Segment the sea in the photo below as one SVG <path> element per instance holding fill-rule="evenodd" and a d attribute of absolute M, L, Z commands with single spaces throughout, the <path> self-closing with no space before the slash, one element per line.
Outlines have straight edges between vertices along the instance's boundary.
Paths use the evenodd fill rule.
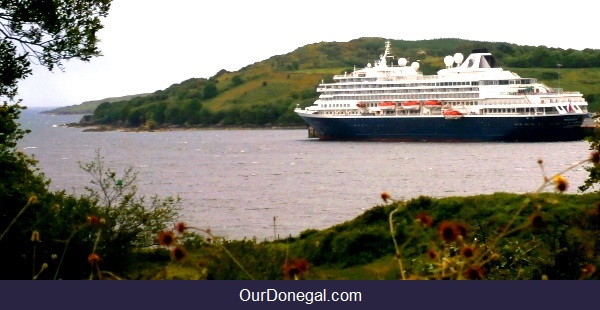
<path fill-rule="evenodd" d="M 590 147 L 587 141 L 539 143 L 476 143 L 344 142 L 321 141 L 309 138 L 306 129 L 177 130 L 150 132 L 130 132 L 124 131 L 90 132 L 66 124 L 79 121 L 83 115 L 53 115 L 39 113 L 52 108 L 27 108 L 18 121 L 22 127 L 32 131 L 18 143 L 18 148 L 38 160 L 38 167 L 51 181 L 50 190 L 65 190 L 68 194 L 83 195 L 92 178 L 80 168 L 80 164 L 91 162 L 99 151 L 106 166 L 117 172 L 117 178 L 129 167 L 138 172 L 137 184 L 139 196 L 181 197 L 181 220 L 192 226 L 209 229 L 216 235 L 232 240 L 250 239 L 269 240 L 298 235 L 307 229 L 324 229 L 352 219 L 369 209 L 382 204 L 381 193 L 386 192 L 396 199 L 408 199 L 424 196 L 434 197 L 467 196 L 500 192 L 521 193 L 535 192 L 543 183 L 545 172 L 548 176 L 563 170 L 590 156 Z M 578 194 L 578 188 L 588 176 L 584 164 L 563 174 L 569 182 L 567 193 Z M 538 163 L 541 158 L 544 166 L 544 173 Z"/>

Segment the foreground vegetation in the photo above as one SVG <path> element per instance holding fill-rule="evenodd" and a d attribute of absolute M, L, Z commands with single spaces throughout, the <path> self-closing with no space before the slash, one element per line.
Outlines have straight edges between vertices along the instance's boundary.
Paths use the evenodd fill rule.
<path fill-rule="evenodd" d="M 506 193 L 467 197 L 453 197 L 437 199 L 424 196 L 405 202 L 395 202 L 374 207 L 353 220 L 322 230 L 306 230 L 297 237 L 271 242 L 257 242 L 253 240 L 218 241 L 202 238 L 181 243 L 187 250 L 183 258 L 171 259 L 166 248 L 161 256 L 155 254 L 153 263 L 146 262 L 127 275 L 133 278 L 150 279 L 283 279 L 287 278 L 320 279 L 519 279 L 598 279 L 596 268 L 600 262 L 598 254 L 600 231 L 600 213 L 597 194 L 571 195 L 552 193 L 519 195 Z M 390 234 L 390 213 L 400 207 L 401 211 L 393 216 L 392 226 L 394 234 Z M 396 253 L 392 235 L 398 242 L 399 251 Z"/>

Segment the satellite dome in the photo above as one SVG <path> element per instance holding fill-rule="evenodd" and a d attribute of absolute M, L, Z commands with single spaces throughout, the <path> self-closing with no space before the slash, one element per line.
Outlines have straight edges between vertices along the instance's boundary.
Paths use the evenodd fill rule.
<path fill-rule="evenodd" d="M 369 62 L 367 65 L 368 68 L 371 68 L 372 66 L 371 62 L 370 64 Z"/>
<path fill-rule="evenodd" d="M 454 62 L 459 65 L 464 61 L 464 57 L 463 54 L 459 53 L 456 53 L 454 56 Z"/>
<path fill-rule="evenodd" d="M 454 59 L 453 57 L 448 55 L 444 58 L 444 62 L 447 68 L 452 67 L 453 63 L 454 63 Z"/>
<path fill-rule="evenodd" d="M 406 58 L 402 58 L 398 59 L 398 65 L 402 67 L 406 66 L 408 61 L 407 60 Z"/>
<path fill-rule="evenodd" d="M 417 62 L 413 62 L 411 65 L 411 67 L 415 69 L 416 70 L 418 70 L 420 66 L 421 65 Z"/>

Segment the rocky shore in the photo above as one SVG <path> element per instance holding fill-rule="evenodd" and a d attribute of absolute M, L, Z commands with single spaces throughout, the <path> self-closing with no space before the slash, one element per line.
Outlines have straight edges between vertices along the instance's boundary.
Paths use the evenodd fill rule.
<path fill-rule="evenodd" d="M 144 126 L 136 127 L 130 127 L 111 125 L 101 125 L 89 123 L 74 122 L 63 125 L 67 127 L 80 128 L 85 128 L 82 132 L 105 132 L 112 131 L 135 132 L 152 132 L 175 131 L 200 130 L 277 130 L 300 129 L 307 129 L 307 126 L 303 125 L 292 125 L 288 126 L 276 125 L 250 125 L 236 126 L 222 125 L 200 126 L 181 126 L 177 125 L 161 126 L 154 128 L 148 128 Z"/>

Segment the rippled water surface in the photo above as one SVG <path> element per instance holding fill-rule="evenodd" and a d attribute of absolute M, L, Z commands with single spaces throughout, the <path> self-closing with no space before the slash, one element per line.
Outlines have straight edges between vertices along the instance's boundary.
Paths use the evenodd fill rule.
<path fill-rule="evenodd" d="M 547 173 L 555 173 L 588 156 L 590 146 L 586 141 L 542 143 L 425 143 L 325 142 L 307 138 L 307 130 L 213 130 L 150 132 L 85 132 L 80 128 L 70 128 L 59 125 L 79 120 L 81 116 L 62 116 L 39 114 L 40 109 L 29 109 L 23 112 L 20 123 L 33 131 L 19 143 L 19 148 L 39 160 L 39 167 L 52 180 L 51 189 L 81 194 L 91 178 L 80 169 L 78 163 L 91 161 L 99 149 L 108 166 L 118 171 L 132 166 L 138 173 L 139 192 L 148 196 L 156 194 L 162 197 L 179 195 L 182 199 L 184 220 L 195 226 L 210 228 L 217 234 L 231 238 L 255 237 L 273 239 L 275 235 L 284 236 L 293 235 L 310 228 L 321 229 L 349 220 L 381 202 L 380 193 L 387 190 L 393 197 L 412 198 L 422 195 L 438 197 L 509 192 L 522 193 L 535 191 L 542 183 L 542 175 L 536 160 L 543 158 Z M 575 193 L 588 174 L 582 167 L 565 174 L 570 183 L 568 193 Z"/>

